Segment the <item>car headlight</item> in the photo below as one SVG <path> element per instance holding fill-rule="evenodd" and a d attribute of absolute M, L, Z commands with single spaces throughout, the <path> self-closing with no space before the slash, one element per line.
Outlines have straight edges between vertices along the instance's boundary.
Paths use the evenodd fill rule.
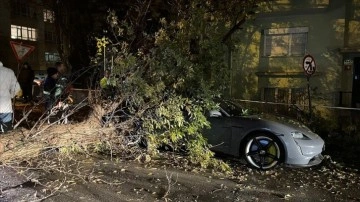
<path fill-rule="evenodd" d="M 297 131 L 294 131 L 290 133 L 294 139 L 309 139 L 307 136 L 302 133 Z"/>

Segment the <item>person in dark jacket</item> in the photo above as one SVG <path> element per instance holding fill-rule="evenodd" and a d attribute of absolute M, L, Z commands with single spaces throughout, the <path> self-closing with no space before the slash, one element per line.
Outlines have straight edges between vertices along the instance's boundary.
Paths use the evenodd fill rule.
<path fill-rule="evenodd" d="M 35 76 L 34 72 L 29 64 L 30 63 L 25 62 L 22 66 L 19 73 L 18 78 L 19 83 L 23 93 L 23 101 L 26 103 L 32 101 L 32 91 L 33 83 Z"/>
<path fill-rule="evenodd" d="M 43 93 L 45 101 L 45 108 L 47 111 L 51 109 L 53 106 L 56 100 L 55 96 L 56 86 L 57 81 L 59 76 L 58 70 L 55 68 L 51 67 L 47 69 L 47 76 L 44 82 L 43 87 Z"/>
<path fill-rule="evenodd" d="M 57 69 L 59 76 L 56 84 L 55 97 L 56 99 L 60 101 L 64 101 L 69 96 L 71 91 L 71 87 L 67 74 L 67 66 L 62 62 L 56 62 L 55 64 L 55 68 Z"/>

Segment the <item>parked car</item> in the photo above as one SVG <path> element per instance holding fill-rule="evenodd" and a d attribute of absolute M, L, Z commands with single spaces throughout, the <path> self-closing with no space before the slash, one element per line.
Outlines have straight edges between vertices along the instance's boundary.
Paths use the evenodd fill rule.
<path fill-rule="evenodd" d="M 36 101 L 38 101 L 42 99 L 42 85 L 47 75 L 47 74 L 46 70 L 35 70 L 35 75 L 33 83 L 33 99 Z"/>
<path fill-rule="evenodd" d="M 281 163 L 294 166 L 303 167 L 313 166 L 321 163 L 323 159 L 322 152 L 325 148 L 323 139 L 318 135 L 313 132 L 306 126 L 290 119 L 269 115 L 248 115 L 244 109 L 240 106 L 231 101 L 222 100 L 218 109 L 210 111 L 207 116 L 211 124 L 211 129 L 205 130 L 204 135 L 212 146 L 211 149 L 215 152 L 219 152 L 237 157 L 244 157 L 247 163 L 252 167 L 265 170 L 270 169 Z"/>
<path fill-rule="evenodd" d="M 36 70 L 35 73 L 34 83 L 35 83 L 40 86 L 41 84 L 45 79 L 47 75 L 46 70 Z"/>

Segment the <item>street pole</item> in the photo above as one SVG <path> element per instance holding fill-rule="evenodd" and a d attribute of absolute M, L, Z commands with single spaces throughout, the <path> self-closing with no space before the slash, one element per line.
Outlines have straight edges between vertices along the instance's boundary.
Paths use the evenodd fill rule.
<path fill-rule="evenodd" d="M 13 99 L 12 97 L 12 106 L 13 110 L 12 117 L 12 125 L 14 125 L 15 117 L 16 100 L 16 95 Z M 21 70 L 22 70 L 22 67 L 20 62 L 18 59 L 18 63 L 17 70 L 16 79 L 18 80 L 19 75 Z"/>
<path fill-rule="evenodd" d="M 314 74 L 316 70 L 316 66 L 315 59 L 310 55 L 308 54 L 304 56 L 303 61 L 303 69 L 306 75 L 307 79 L 307 90 L 308 92 L 309 116 L 308 118 L 310 122 L 312 119 L 312 108 L 310 86 L 310 76 Z"/>
<path fill-rule="evenodd" d="M 104 67 L 104 73 L 106 69 L 106 63 L 105 65 L 106 61 L 105 62 L 106 58 L 106 52 L 105 54 L 106 48 L 106 44 L 104 44 L 104 51 L 103 49 L 104 53 L 104 57 L 103 61 L 104 59 L 103 63 Z"/>
<path fill-rule="evenodd" d="M 232 92 L 233 94 L 232 89 L 233 91 L 232 86 L 233 79 L 232 76 L 233 78 L 232 67 L 233 66 L 232 59 L 232 50 L 230 44 L 228 46 L 228 53 L 229 51 L 228 55 L 229 54 L 228 58 L 229 74 L 230 78 L 229 81 L 230 79 L 229 92 L 229 98 L 232 99 Z"/>
<path fill-rule="evenodd" d="M 307 76 L 307 86 L 308 96 L 309 112 L 309 119 L 311 122 L 312 116 L 312 108 L 311 99 L 310 84 L 310 76 Z"/>

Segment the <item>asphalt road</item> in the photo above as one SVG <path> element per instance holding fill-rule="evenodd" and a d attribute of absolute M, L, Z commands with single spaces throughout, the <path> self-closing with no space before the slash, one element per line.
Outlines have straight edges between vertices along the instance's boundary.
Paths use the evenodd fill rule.
<path fill-rule="evenodd" d="M 88 158 L 77 160 L 71 160 L 76 163 L 76 168 L 67 168 L 66 175 L 61 175 L 57 173 L 38 173 L 34 176 L 41 180 L 41 185 L 32 182 L 8 168 L 1 168 L 1 187 L 2 191 L 0 201 L 30 201 L 39 200 L 49 202 L 58 202 L 81 201 L 88 202 L 103 201 L 281 201 L 285 200 L 294 201 L 360 201 L 360 194 L 358 185 L 360 184 L 360 175 L 359 171 L 342 167 L 338 164 L 327 159 L 322 165 L 311 168 L 289 168 L 285 166 L 280 166 L 270 171 L 259 171 L 250 169 L 241 162 L 234 161 L 230 162 L 236 172 L 231 176 L 206 170 L 193 169 L 185 165 L 185 160 L 178 156 L 172 160 L 160 161 L 153 161 L 147 164 L 140 163 L 136 161 L 110 161 L 110 159 Z M 57 182 L 57 187 L 54 192 L 46 191 L 49 187 L 42 186 L 50 182 Z"/>
<path fill-rule="evenodd" d="M 33 201 L 38 199 L 39 197 L 36 190 L 33 188 L 35 184 L 29 179 L 12 168 L 3 166 L 0 166 L 0 200 L 1 202 L 24 201 Z"/>

